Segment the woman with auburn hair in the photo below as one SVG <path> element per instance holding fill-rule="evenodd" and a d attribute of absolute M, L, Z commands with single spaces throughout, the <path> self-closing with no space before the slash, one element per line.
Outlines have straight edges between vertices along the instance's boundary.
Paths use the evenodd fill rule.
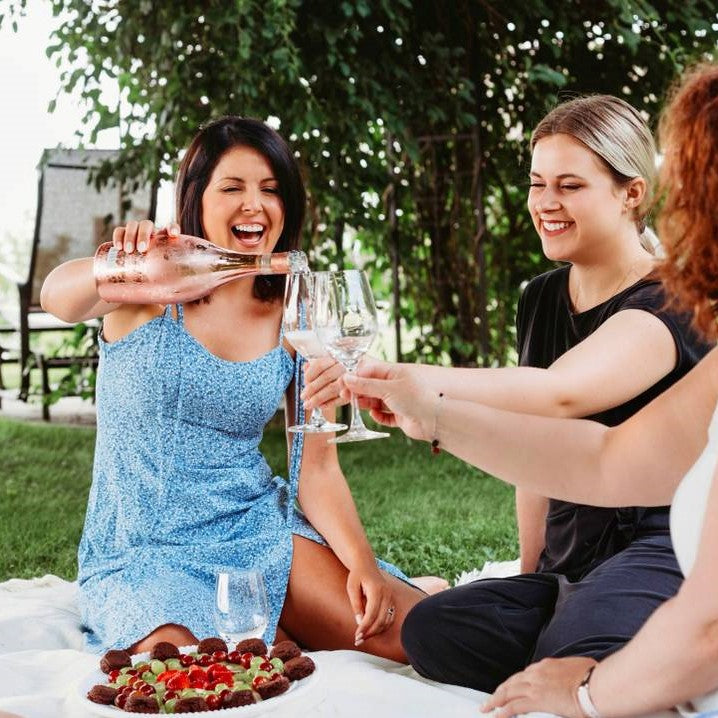
<path fill-rule="evenodd" d="M 408 369 L 426 386 L 450 399 L 471 400 L 500 409 L 553 417 L 588 417 L 609 426 L 621 423 L 684 376 L 711 348 L 690 329 L 690 314 L 667 310 L 664 289 L 654 272 L 656 263 L 645 221 L 654 196 L 656 149 L 653 136 L 639 112 L 624 100 L 608 95 L 591 95 L 560 103 L 539 122 L 532 134 L 528 207 L 545 256 L 564 265 L 531 279 L 521 296 L 517 316 L 519 367 L 467 369 L 412 364 Z M 627 643 L 661 603 L 676 594 L 683 579 L 670 540 L 668 506 L 647 507 L 640 502 L 604 508 L 591 501 L 565 501 L 553 494 L 519 489 L 516 494 L 521 575 L 470 582 L 421 601 L 408 614 L 400 634 L 407 656 L 420 675 L 490 692 L 515 672 L 544 657 L 578 655 L 600 660 Z"/>
<path fill-rule="evenodd" d="M 545 659 L 504 681 L 483 708 L 500 718 L 539 710 L 575 718 L 641 715 L 689 701 L 686 711 L 718 710 L 718 481 L 718 349 L 714 348 L 689 374 L 624 423 L 611 428 L 589 421 L 531 416 L 445 396 L 422 384 L 404 366 L 375 362 L 364 363 L 357 376 L 345 376 L 344 382 L 381 423 L 398 426 L 412 438 L 427 440 L 506 481 L 526 489 L 566 500 L 606 506 L 632 505 L 659 506 L 672 500 L 671 531 L 677 558 L 686 579 L 677 594 L 658 608 L 627 646 L 600 661 L 585 656 Z M 659 130 L 665 154 L 660 183 L 667 196 L 659 225 L 668 256 L 661 270 L 679 305 L 692 313 L 697 327 L 713 342 L 718 336 L 718 157 L 718 64 L 702 64 L 686 74 L 666 108 Z"/>

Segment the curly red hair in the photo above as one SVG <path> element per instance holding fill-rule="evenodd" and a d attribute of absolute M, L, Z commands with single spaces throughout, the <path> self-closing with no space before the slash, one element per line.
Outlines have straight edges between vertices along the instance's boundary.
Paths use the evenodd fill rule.
<path fill-rule="evenodd" d="M 666 260 L 660 269 L 667 291 L 674 296 L 678 305 L 693 314 L 695 326 L 711 340 L 718 337 L 718 64 L 699 64 L 685 73 L 674 91 L 660 121 L 659 130 L 660 145 L 665 153 L 659 177 L 659 195 L 665 199 L 657 224 L 660 236 L 666 251 Z"/>

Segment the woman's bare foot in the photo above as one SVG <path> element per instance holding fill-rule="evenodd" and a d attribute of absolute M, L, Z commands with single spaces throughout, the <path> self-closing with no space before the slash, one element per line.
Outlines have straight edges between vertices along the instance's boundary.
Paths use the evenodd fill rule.
<path fill-rule="evenodd" d="M 419 577 L 413 577 L 409 579 L 411 583 L 423 591 L 428 595 L 433 595 L 449 588 L 449 582 L 442 578 L 437 576 L 421 576 Z"/>

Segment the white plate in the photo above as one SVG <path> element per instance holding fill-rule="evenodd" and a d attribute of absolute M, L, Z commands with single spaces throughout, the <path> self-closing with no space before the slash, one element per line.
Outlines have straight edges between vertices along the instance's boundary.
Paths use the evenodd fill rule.
<path fill-rule="evenodd" d="M 272 698 L 250 705 L 233 708 L 225 708 L 213 711 L 204 711 L 199 715 L 218 715 L 225 718 L 254 716 L 273 711 L 283 704 L 300 699 L 319 685 L 318 668 L 309 676 L 299 681 L 292 682 L 289 689 L 284 693 Z M 78 695 L 85 709 L 98 716 L 105 716 L 109 718 L 116 718 L 133 715 L 112 705 L 105 705 L 94 703 L 86 697 L 88 692 L 94 685 L 107 683 L 108 675 L 97 669 L 80 681 L 77 687 Z M 131 656 L 134 664 L 148 661 L 150 653 L 146 652 Z M 194 651 L 196 646 L 180 647 L 180 652 L 187 653 Z"/>

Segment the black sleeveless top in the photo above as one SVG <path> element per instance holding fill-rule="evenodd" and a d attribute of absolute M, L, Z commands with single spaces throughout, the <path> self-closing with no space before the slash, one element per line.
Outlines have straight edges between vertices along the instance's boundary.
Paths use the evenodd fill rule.
<path fill-rule="evenodd" d="M 637 309 L 649 312 L 664 322 L 673 337 L 677 351 L 677 361 L 674 369 L 657 383 L 639 395 L 620 405 L 587 417 L 608 426 L 614 426 L 624 421 L 685 375 L 712 347 L 701 339 L 690 327 L 690 316 L 667 310 L 664 290 L 659 280 L 651 276 L 642 279 L 601 304 L 584 312 L 573 313 L 568 292 L 569 265 L 538 276 L 529 282 L 519 301 L 517 316 L 519 365 L 546 368 L 562 355 L 587 337 L 609 318 L 621 310 Z M 653 508 L 627 507 L 617 509 L 588 506 L 550 499 L 546 526 L 545 547 L 539 560 L 538 571 L 564 574 L 571 580 L 578 580 L 600 563 L 624 548 L 638 535 L 657 532 L 669 534 L 668 507 Z"/>

